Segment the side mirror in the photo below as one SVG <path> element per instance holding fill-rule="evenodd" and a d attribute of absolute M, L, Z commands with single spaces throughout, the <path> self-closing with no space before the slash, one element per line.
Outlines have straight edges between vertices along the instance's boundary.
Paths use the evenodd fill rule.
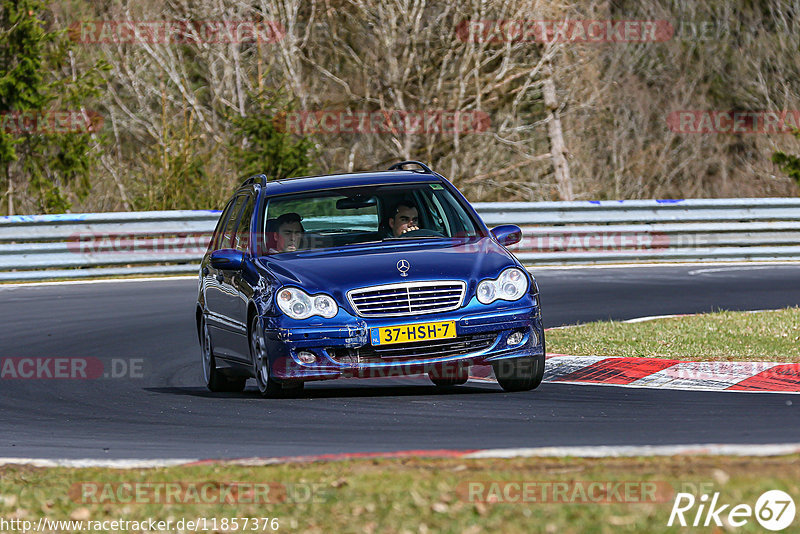
<path fill-rule="evenodd" d="M 217 269 L 228 270 L 241 270 L 244 262 L 244 253 L 240 251 L 232 249 L 220 249 L 212 252 L 210 258 L 211 266 Z"/>
<path fill-rule="evenodd" d="M 492 229 L 491 233 L 500 244 L 507 246 L 515 244 L 521 241 L 522 235 L 522 231 L 520 227 L 516 225 L 501 225 Z"/>

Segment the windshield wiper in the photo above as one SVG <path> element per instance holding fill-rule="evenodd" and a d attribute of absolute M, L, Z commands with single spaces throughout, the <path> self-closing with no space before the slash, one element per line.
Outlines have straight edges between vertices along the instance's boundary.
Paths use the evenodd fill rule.
<path fill-rule="evenodd" d="M 381 241 L 398 240 L 403 240 L 424 239 L 443 239 L 443 238 L 447 239 L 447 237 L 445 236 L 423 235 L 425 236 L 419 236 L 397 237 L 386 237 Z"/>
<path fill-rule="evenodd" d="M 334 229 L 329 229 L 321 230 L 317 232 L 321 235 L 329 235 L 334 234 L 351 233 L 355 231 L 355 230 L 343 228 L 336 228 Z"/>

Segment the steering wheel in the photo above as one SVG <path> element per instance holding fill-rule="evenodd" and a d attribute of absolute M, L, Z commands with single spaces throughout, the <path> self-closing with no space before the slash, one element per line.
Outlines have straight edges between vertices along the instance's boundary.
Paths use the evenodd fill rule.
<path fill-rule="evenodd" d="M 419 229 L 406 232 L 400 235 L 401 238 L 408 237 L 446 237 L 441 233 L 433 230 L 427 229 Z"/>

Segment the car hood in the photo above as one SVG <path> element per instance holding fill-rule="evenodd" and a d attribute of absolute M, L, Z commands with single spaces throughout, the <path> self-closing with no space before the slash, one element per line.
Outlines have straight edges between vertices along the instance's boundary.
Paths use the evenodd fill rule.
<path fill-rule="evenodd" d="M 262 265 L 276 277 L 279 284 L 297 286 L 310 293 L 325 292 L 332 294 L 341 302 L 345 293 L 351 289 L 400 282 L 435 280 L 463 280 L 468 282 L 468 293 L 473 291 L 479 281 L 486 278 L 496 277 L 503 268 L 517 264 L 512 255 L 503 247 L 488 237 L 468 241 L 436 239 L 425 241 L 386 243 L 283 254 L 258 258 Z M 402 259 L 408 264 L 407 276 L 402 276 L 398 266 Z"/>

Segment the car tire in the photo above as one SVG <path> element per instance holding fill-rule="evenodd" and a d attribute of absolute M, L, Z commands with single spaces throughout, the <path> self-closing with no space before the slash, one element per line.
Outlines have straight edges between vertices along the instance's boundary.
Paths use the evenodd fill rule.
<path fill-rule="evenodd" d="M 263 343 L 263 338 L 259 332 L 259 325 L 258 316 L 254 316 L 250 323 L 249 334 L 249 342 L 254 374 L 259 392 L 262 397 L 269 398 L 284 396 L 289 393 L 302 391 L 304 384 L 300 382 L 284 388 L 284 384 L 272 378 L 269 360 L 266 348 Z"/>
<path fill-rule="evenodd" d="M 468 367 L 464 369 L 459 369 L 457 376 L 439 376 L 443 373 L 437 373 L 433 371 L 429 372 L 428 375 L 433 384 L 439 387 L 450 387 L 464 384 L 468 381 L 469 375 Z"/>
<path fill-rule="evenodd" d="M 542 381 L 544 373 L 545 358 L 544 354 L 538 356 L 499 360 L 492 363 L 495 376 L 499 384 L 504 391 L 510 392 L 527 391 L 532 390 L 539 386 Z"/>
<path fill-rule="evenodd" d="M 213 392 L 240 392 L 244 390 L 246 383 L 246 378 L 231 378 L 226 376 L 217 369 L 213 349 L 212 341 L 210 333 L 204 317 L 201 317 L 200 330 L 201 357 L 203 368 L 204 379 L 207 389 Z"/>

